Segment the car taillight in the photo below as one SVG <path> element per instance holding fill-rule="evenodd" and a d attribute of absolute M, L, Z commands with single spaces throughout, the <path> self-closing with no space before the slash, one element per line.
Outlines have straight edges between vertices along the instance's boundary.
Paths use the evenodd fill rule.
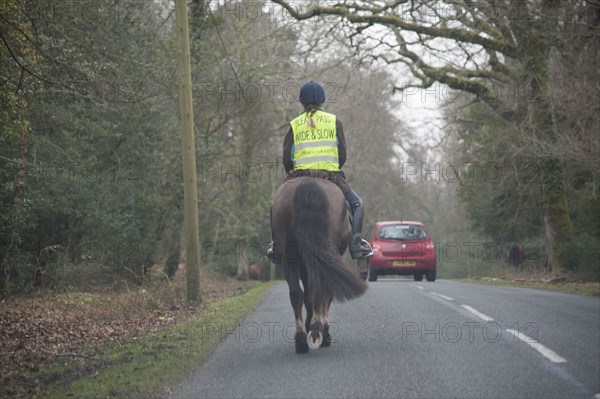
<path fill-rule="evenodd" d="M 378 253 L 380 249 L 380 245 L 375 244 L 375 245 L 372 246 L 373 254 L 374 254 Z"/>
<path fill-rule="evenodd" d="M 427 243 L 426 248 L 428 250 L 434 250 L 435 248 L 434 244 L 431 242 L 429 243 Z"/>

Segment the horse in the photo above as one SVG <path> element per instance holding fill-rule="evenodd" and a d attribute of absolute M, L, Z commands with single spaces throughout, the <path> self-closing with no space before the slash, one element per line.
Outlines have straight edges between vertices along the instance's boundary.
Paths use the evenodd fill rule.
<path fill-rule="evenodd" d="M 526 253 L 522 244 L 512 243 L 510 247 L 508 252 L 507 259 L 508 264 L 515 267 L 520 268 L 526 258 Z"/>
<path fill-rule="evenodd" d="M 334 299 L 341 302 L 361 296 L 367 290 L 367 284 L 359 277 L 358 273 L 345 266 L 342 257 L 348 246 L 351 236 L 351 229 L 348 212 L 348 206 L 342 191 L 333 182 L 323 179 L 305 176 L 288 179 L 279 188 L 275 194 L 272 206 L 272 228 L 274 244 L 274 262 L 283 264 L 285 278 L 289 288 L 289 295 L 296 323 L 295 346 L 296 353 L 307 353 L 309 349 L 331 346 L 331 337 L 329 331 L 329 308 Z M 303 322 L 302 305 L 306 307 L 306 321 Z"/>
<path fill-rule="evenodd" d="M 248 269 L 248 276 L 250 280 L 261 280 L 261 278 L 262 272 L 261 267 L 254 263 L 247 265 Z"/>

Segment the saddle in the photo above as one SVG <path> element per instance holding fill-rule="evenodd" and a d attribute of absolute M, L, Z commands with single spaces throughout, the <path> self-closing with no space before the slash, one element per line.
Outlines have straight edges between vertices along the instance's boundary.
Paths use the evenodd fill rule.
<path fill-rule="evenodd" d="M 344 174 L 341 171 L 337 172 L 320 170 L 312 169 L 299 169 L 290 171 L 286 179 L 287 180 L 300 177 L 312 177 L 330 181 L 339 186 L 340 180 L 337 178 L 338 174 Z M 353 225 L 354 219 L 354 215 L 350 210 L 350 206 L 348 205 L 347 213 L 351 225 Z M 339 188 L 342 189 L 342 187 Z"/>
<path fill-rule="evenodd" d="M 286 180 L 299 177 L 313 177 L 331 181 L 332 182 L 337 184 L 337 177 L 336 173 L 341 173 L 339 172 L 333 172 L 321 170 L 311 169 L 298 169 L 290 171 L 286 179 Z"/>

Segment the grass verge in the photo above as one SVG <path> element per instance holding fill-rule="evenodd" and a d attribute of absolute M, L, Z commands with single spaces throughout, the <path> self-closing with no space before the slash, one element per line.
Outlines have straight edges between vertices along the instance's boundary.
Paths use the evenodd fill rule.
<path fill-rule="evenodd" d="M 600 296 L 600 284 L 596 283 L 566 282 L 551 283 L 540 281 L 529 281 L 523 280 L 498 278 L 480 277 L 465 279 L 461 281 L 476 283 L 503 286 L 508 286 L 528 288 L 541 289 L 560 292 L 591 296 Z"/>
<path fill-rule="evenodd" d="M 254 308 L 272 284 L 263 283 L 238 296 L 228 298 L 207 305 L 195 316 L 180 323 L 151 332 L 139 335 L 121 343 L 100 345 L 89 349 L 86 354 L 63 359 L 33 376 L 40 384 L 39 397 L 50 398 L 159 398 L 167 396 L 173 387 L 197 368 L 198 364 L 208 355 L 216 343 L 223 339 L 227 331 L 233 330 L 236 322 Z"/>

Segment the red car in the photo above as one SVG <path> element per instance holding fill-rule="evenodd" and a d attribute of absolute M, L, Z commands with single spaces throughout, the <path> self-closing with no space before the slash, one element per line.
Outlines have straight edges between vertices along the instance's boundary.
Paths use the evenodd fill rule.
<path fill-rule="evenodd" d="M 374 224 L 370 243 L 373 249 L 373 255 L 365 259 L 359 260 L 359 270 L 364 278 L 368 275 L 369 281 L 377 281 L 378 275 L 413 275 L 415 281 L 422 281 L 424 275 L 428 281 L 436 281 L 436 256 L 434 244 L 424 224 L 413 221 L 382 221 Z"/>

